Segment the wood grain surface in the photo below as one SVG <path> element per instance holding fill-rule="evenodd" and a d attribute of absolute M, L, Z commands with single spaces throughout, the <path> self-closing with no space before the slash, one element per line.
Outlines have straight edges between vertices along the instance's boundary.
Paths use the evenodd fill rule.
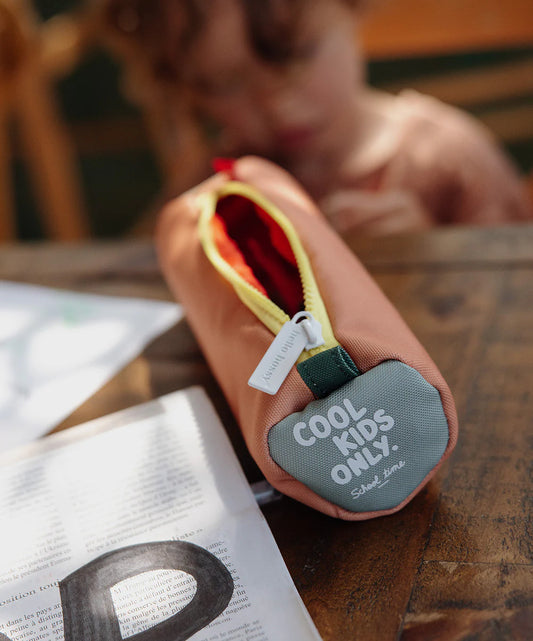
<path fill-rule="evenodd" d="M 263 509 L 297 587 L 324 640 L 391 641 L 531 641 L 533 637 L 533 293 L 533 225 L 495 229 L 446 229 L 379 240 L 346 239 L 433 357 L 454 392 L 460 420 L 460 442 L 453 456 L 427 488 L 399 514 L 371 521 L 351 524 L 334 520 L 286 498 Z M 160 276 L 150 243 L 113 242 L 78 245 L 14 245 L 0 250 L 0 278 L 99 293 L 169 299 L 169 293 Z M 161 337 L 64 422 L 58 430 L 192 384 L 203 384 L 215 403 L 250 480 L 260 477 L 245 449 L 237 427 L 219 389 L 209 371 L 185 320 Z"/>

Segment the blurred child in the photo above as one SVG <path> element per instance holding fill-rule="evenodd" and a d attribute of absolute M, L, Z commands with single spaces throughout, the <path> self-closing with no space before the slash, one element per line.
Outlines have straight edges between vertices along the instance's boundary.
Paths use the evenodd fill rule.
<path fill-rule="evenodd" d="M 209 159 L 218 155 L 237 156 L 250 153 L 264 156 L 282 165 L 302 183 L 337 230 L 373 234 L 384 234 L 454 223 L 490 224 L 531 219 L 533 215 L 514 169 L 487 132 L 469 116 L 420 94 L 407 91 L 395 96 L 379 92 L 365 85 L 364 61 L 357 44 L 356 31 L 362 0 L 103 0 L 107 24 L 112 26 L 121 50 L 137 69 L 144 69 L 150 84 L 149 98 L 163 125 L 163 139 L 170 162 L 168 173 L 175 192 L 183 191 L 209 174 Z M 196 123 L 195 133 L 183 123 Z"/>

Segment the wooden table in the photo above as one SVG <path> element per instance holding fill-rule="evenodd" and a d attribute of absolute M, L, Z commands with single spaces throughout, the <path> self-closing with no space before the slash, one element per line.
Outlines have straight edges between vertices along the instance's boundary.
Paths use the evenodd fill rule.
<path fill-rule="evenodd" d="M 360 523 L 337 522 L 286 498 L 263 509 L 295 582 L 324 640 L 400 641 L 531 641 L 533 637 L 533 426 L 533 225 L 498 230 L 450 229 L 380 240 L 347 239 L 436 361 L 455 394 L 461 425 L 459 444 L 452 458 L 427 489 L 397 515 Z M 158 271 L 150 243 L 113 242 L 74 246 L 44 245 L 8 247 L 0 250 L 0 278 L 76 289 L 80 291 L 168 299 L 169 294 Z M 203 384 L 216 405 L 250 480 L 258 480 L 258 471 L 248 457 L 229 410 L 200 353 L 187 324 L 183 321 L 148 347 L 144 352 L 57 429 L 61 429 L 192 384 Z"/>

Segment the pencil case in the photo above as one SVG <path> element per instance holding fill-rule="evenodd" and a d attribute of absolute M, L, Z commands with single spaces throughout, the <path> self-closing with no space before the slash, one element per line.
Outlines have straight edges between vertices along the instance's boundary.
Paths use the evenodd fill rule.
<path fill-rule="evenodd" d="M 186 309 L 187 318 L 239 424 L 251 454 L 269 482 L 281 492 L 331 516 L 357 521 L 398 511 L 425 486 L 451 452 L 457 440 L 457 418 L 451 393 L 435 364 L 355 256 L 332 229 L 300 186 L 283 170 L 261 158 L 245 157 L 166 206 L 160 217 L 156 237 L 159 262 L 170 289 Z"/>

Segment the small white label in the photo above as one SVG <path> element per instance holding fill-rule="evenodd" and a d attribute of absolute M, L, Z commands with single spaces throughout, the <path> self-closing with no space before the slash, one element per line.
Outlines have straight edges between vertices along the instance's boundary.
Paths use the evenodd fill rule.
<path fill-rule="evenodd" d="M 300 312 L 289 321 L 284 324 L 258 365 L 248 382 L 249 386 L 272 395 L 276 394 L 302 352 L 306 349 L 311 349 L 325 343 L 322 337 L 320 323 L 314 319 L 309 312 Z"/>

